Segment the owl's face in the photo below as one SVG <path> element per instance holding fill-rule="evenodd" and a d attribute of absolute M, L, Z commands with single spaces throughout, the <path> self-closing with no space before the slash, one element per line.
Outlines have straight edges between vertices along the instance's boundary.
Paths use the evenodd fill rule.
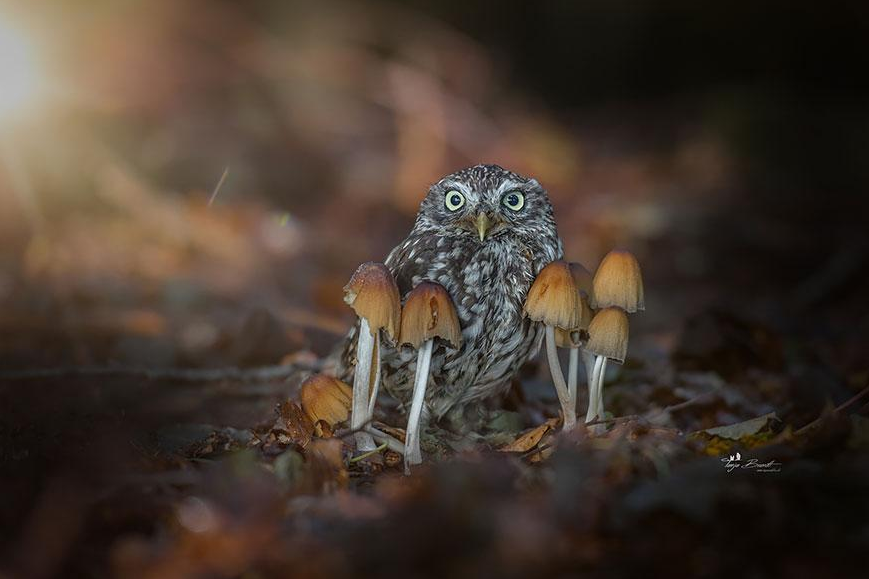
<path fill-rule="evenodd" d="M 553 236 L 557 237 L 551 204 L 545 191 L 536 180 L 523 177 L 494 165 L 478 165 L 446 176 L 431 187 L 421 206 L 417 221 L 417 228 L 435 230 L 442 235 L 468 238 L 483 244 L 510 237 L 517 237 L 527 239 Z"/>

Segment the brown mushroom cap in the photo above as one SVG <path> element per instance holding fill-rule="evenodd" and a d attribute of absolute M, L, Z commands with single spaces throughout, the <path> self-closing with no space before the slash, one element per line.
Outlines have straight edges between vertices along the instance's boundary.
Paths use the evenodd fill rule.
<path fill-rule="evenodd" d="M 462 338 L 460 324 L 450 296 L 441 285 L 431 282 L 422 282 L 408 293 L 401 320 L 400 343 L 408 344 L 418 349 L 427 339 L 440 338 L 448 342 L 450 346 L 457 349 L 461 346 Z"/>
<path fill-rule="evenodd" d="M 593 295 L 593 274 L 584 266 L 577 262 L 571 262 L 569 265 L 570 272 L 573 278 L 578 291 L 587 298 Z"/>
<path fill-rule="evenodd" d="M 587 331 L 594 316 L 594 312 L 590 306 L 588 297 L 580 292 L 579 305 L 579 309 L 580 315 L 578 315 L 579 321 L 578 329 Z"/>
<path fill-rule="evenodd" d="M 381 328 L 385 329 L 391 340 L 395 340 L 398 335 L 401 313 L 399 291 L 393 276 L 389 270 L 384 264 L 373 262 L 367 262 L 359 266 L 344 289 L 344 301 L 353 308 L 358 317 L 367 319 L 372 336 Z"/>
<path fill-rule="evenodd" d="M 581 346 L 580 332 L 577 330 L 567 330 L 560 328 L 555 328 L 555 340 L 557 348 L 573 348 Z"/>
<path fill-rule="evenodd" d="M 593 292 L 590 297 L 592 307 L 603 308 L 615 306 L 631 313 L 644 310 L 644 296 L 643 283 L 639 264 L 634 255 L 627 251 L 621 250 L 613 250 L 605 256 L 595 274 L 593 281 Z"/>
<path fill-rule="evenodd" d="M 605 357 L 620 363 L 624 362 L 627 350 L 629 334 L 629 324 L 627 314 L 619 307 L 610 307 L 598 311 L 589 325 L 589 339 L 584 349 L 596 355 Z"/>
<path fill-rule="evenodd" d="M 542 269 L 538 275 L 528 293 L 524 307 L 525 314 L 532 320 L 542 322 L 546 325 L 567 329 L 575 329 L 579 324 L 579 317 L 581 313 L 579 309 L 579 295 L 567 263 L 563 261 L 554 261 Z"/>
<path fill-rule="evenodd" d="M 349 417 L 352 398 L 352 388 L 336 378 L 320 374 L 315 374 L 304 381 L 300 389 L 301 407 L 316 425 L 318 420 L 323 420 L 331 426 L 346 421 Z"/>

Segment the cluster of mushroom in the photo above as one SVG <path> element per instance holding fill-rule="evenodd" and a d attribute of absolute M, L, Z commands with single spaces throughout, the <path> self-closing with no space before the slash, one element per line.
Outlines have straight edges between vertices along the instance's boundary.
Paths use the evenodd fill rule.
<path fill-rule="evenodd" d="M 385 264 L 371 262 L 360 265 L 345 288 L 345 302 L 353 308 L 359 319 L 354 376 L 352 389 L 338 379 L 317 375 L 302 384 L 302 406 L 315 423 L 322 420 L 332 425 L 349 419 L 360 453 L 375 452 L 375 439 L 404 454 L 405 468 L 422 462 L 420 443 L 421 420 L 435 340 L 440 340 L 446 348 L 460 349 L 462 339 L 461 330 L 454 306 L 446 290 L 435 282 L 421 282 L 407 296 L 402 310 L 398 286 Z M 578 366 L 580 356 L 586 369 L 589 398 L 586 422 L 593 422 L 605 416 L 602 393 L 607 361 L 624 362 L 628 343 L 628 313 L 644 310 L 643 286 L 638 262 L 630 252 L 613 250 L 604 258 L 594 276 L 580 264 L 557 261 L 550 263 L 539 273 L 526 298 L 524 312 L 531 320 L 544 323 L 546 354 L 563 415 L 563 428 L 570 431 L 576 424 Z M 382 341 L 401 346 L 408 345 L 417 350 L 416 372 L 404 443 L 374 428 L 371 424 L 381 380 L 380 346 Z M 562 372 L 557 347 L 570 349 L 567 382 Z"/>
<path fill-rule="evenodd" d="M 421 463 L 420 434 L 422 412 L 430 373 L 430 365 L 435 340 L 441 339 L 449 348 L 459 348 L 461 344 L 461 329 L 455 309 L 446 290 L 437 283 L 422 282 L 408 294 L 402 311 L 398 289 L 393 276 L 384 264 L 369 262 L 359 267 L 345 288 L 345 302 L 353 308 L 360 320 L 352 394 L 351 427 L 355 432 L 358 451 L 368 452 L 376 449 L 374 438 L 394 446 L 397 441 L 372 427 L 371 423 L 380 383 L 380 339 L 388 339 L 391 344 L 409 345 L 418 351 L 415 379 L 404 444 L 401 450 L 404 454 L 406 469 L 411 465 Z"/>
<path fill-rule="evenodd" d="M 579 360 L 581 355 L 586 369 L 589 398 L 586 423 L 597 421 L 604 418 L 603 387 L 607 361 L 623 363 L 627 352 L 629 329 L 627 314 L 644 310 L 644 290 L 639 265 L 635 257 L 627 251 L 614 250 L 605 256 L 593 277 L 581 264 L 556 261 L 549 264 L 539 273 L 526 298 L 525 313 L 530 319 L 544 324 L 547 359 L 562 411 L 564 431 L 572 429 L 576 423 L 577 379 Z M 570 348 L 568 375 L 565 383 L 556 347 Z M 599 431 L 601 425 L 594 425 L 591 430 Z"/>

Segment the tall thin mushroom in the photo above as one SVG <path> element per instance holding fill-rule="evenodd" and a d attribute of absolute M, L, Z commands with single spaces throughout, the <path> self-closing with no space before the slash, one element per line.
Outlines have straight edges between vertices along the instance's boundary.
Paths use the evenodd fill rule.
<path fill-rule="evenodd" d="M 460 325 L 450 296 L 441 285 L 430 282 L 421 282 L 407 296 L 402 316 L 400 338 L 401 344 L 408 344 L 418 350 L 416 371 L 411 406 L 408 417 L 405 441 L 405 471 L 409 472 L 409 465 L 422 463 L 420 443 L 420 422 L 430 371 L 434 340 L 439 338 L 445 341 L 449 347 L 457 349 L 461 346 L 462 337 Z"/>
<path fill-rule="evenodd" d="M 561 368 L 556 349 L 555 329 L 571 330 L 578 326 L 579 306 L 578 293 L 567 263 L 563 261 L 556 261 L 549 264 L 541 270 L 529 291 L 524 306 L 525 315 L 533 321 L 542 322 L 545 327 L 545 344 L 548 362 L 558 398 L 562 409 L 564 430 L 570 430 L 575 426 L 576 420 L 575 404 L 571 408 L 571 398 Z"/>
<path fill-rule="evenodd" d="M 372 262 L 368 262 L 359 266 L 344 289 L 344 301 L 353 308 L 360 320 L 356 353 L 356 363 L 354 373 L 351 418 L 351 428 L 357 431 L 355 435 L 358 450 L 365 452 L 376 449 L 374 441 L 369 433 L 361 430 L 373 415 L 374 403 L 379 389 L 380 367 L 379 343 L 382 329 L 393 342 L 397 337 L 401 314 L 399 292 L 393 276 L 384 264 Z"/>
<path fill-rule="evenodd" d="M 581 264 L 576 262 L 570 262 L 569 268 L 578 292 L 580 303 L 577 329 L 579 336 L 586 334 L 593 314 L 589 301 L 593 291 L 593 274 Z M 579 358 L 581 353 L 586 370 L 588 382 L 591 378 L 591 373 L 594 357 L 582 348 L 582 340 L 573 340 L 561 347 L 569 347 L 568 384 L 568 390 L 570 395 L 572 408 L 576 409 L 577 397 L 577 387 Z"/>
<path fill-rule="evenodd" d="M 590 386 L 588 411 L 586 417 L 586 422 L 590 422 L 596 419 L 602 419 L 604 415 L 604 408 L 602 392 L 607 361 L 612 360 L 620 363 L 624 362 L 627 350 L 629 334 L 629 324 L 626 312 L 619 307 L 609 307 L 598 311 L 592 320 L 589 327 L 589 339 L 585 348 L 595 356 L 592 380 Z"/>
<path fill-rule="evenodd" d="M 619 332 L 625 332 L 623 337 L 625 352 L 617 348 L 614 353 L 620 354 L 622 362 L 626 353 L 628 328 L 626 312 L 634 313 L 645 310 L 643 281 L 639 264 L 635 256 L 626 250 L 612 250 L 604 258 L 595 273 L 592 284 L 591 306 L 600 309 L 591 323 L 598 328 L 598 337 L 606 335 L 613 340 L 620 336 Z M 589 406 L 586 422 L 603 417 L 603 389 L 607 360 L 619 360 L 618 356 L 597 353 L 592 348 L 591 336 L 586 349 L 596 354 L 594 364 L 589 381 Z M 598 321 L 600 314 L 610 308 L 622 309 L 622 314 L 608 313 Z M 601 349 L 602 345 L 596 339 L 595 348 Z M 608 344 L 612 347 L 618 344 Z"/>

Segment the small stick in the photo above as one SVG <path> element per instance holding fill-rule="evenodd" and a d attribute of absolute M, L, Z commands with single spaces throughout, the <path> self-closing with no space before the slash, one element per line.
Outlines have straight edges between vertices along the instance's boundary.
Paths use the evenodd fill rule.
<path fill-rule="evenodd" d="M 370 451 L 368 451 L 357 456 L 350 458 L 348 462 L 353 463 L 358 462 L 376 454 L 377 454 L 388 448 L 388 441 Z"/>
<path fill-rule="evenodd" d="M 642 416 L 636 415 L 626 415 L 628 416 L 617 417 L 606 419 L 596 419 L 592 421 L 584 423 L 588 426 L 615 423 L 629 422 L 633 420 L 640 420 Z"/>
<path fill-rule="evenodd" d="M 153 369 L 129 367 L 76 367 L 15 370 L 0 372 L 0 381 L 23 380 L 49 378 L 103 376 L 137 376 L 151 380 L 203 381 L 238 380 L 268 380 L 290 377 L 301 369 L 311 369 L 310 365 L 295 364 L 294 365 L 268 366 L 246 369 L 234 367 L 211 369 L 187 369 L 179 368 Z"/>
<path fill-rule="evenodd" d="M 869 394 L 869 385 L 868 385 L 854 396 L 833 410 L 832 414 L 836 415 L 843 411 L 854 404 L 861 399 L 867 394 Z M 793 433 L 796 437 L 804 433 L 808 430 L 817 425 L 825 418 L 823 414 L 816 419 Z"/>
<path fill-rule="evenodd" d="M 224 183 L 224 182 L 228 175 L 229 167 L 226 167 L 222 175 L 217 184 L 213 190 L 212 194 L 209 199 L 207 206 L 211 206 L 215 200 L 219 191 Z"/>

